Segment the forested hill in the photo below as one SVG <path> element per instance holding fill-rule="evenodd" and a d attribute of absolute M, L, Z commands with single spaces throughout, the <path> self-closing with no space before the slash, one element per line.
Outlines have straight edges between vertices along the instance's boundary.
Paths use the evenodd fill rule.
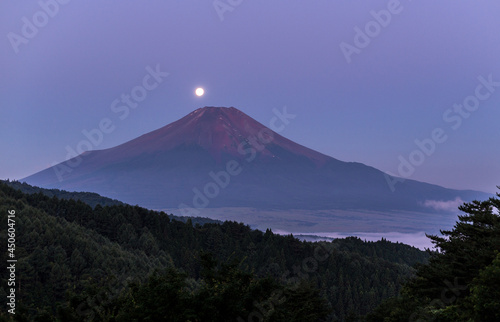
<path fill-rule="evenodd" d="M 30 185 L 24 182 L 7 180 L 2 182 L 15 189 L 27 194 L 41 193 L 49 197 L 56 197 L 62 199 L 67 199 L 80 200 L 89 205 L 93 208 L 97 205 L 106 206 L 123 205 L 124 203 L 115 199 L 108 198 L 100 195 L 96 193 L 88 192 L 71 192 L 63 190 L 57 189 L 47 189 Z"/>
<path fill-rule="evenodd" d="M 364 242 L 357 238 L 350 238 L 318 243 L 302 242 L 292 236 L 280 236 L 268 231 L 262 232 L 237 222 L 212 223 L 203 225 L 171 220 L 167 214 L 124 204 L 92 207 L 79 200 L 50 197 L 40 193 L 27 194 L 13 188 L 2 182 L 0 188 L 1 235 L 6 242 L 8 211 L 15 211 L 16 247 L 13 252 L 17 260 L 16 281 L 16 318 L 66 321 L 109 320 L 226 321 L 260 319 L 266 321 L 315 321 L 327 317 L 329 321 L 344 320 L 350 315 L 366 314 L 388 297 L 398 295 L 400 284 L 414 274 L 412 265 L 427 261 L 429 254 L 412 247 L 387 241 Z M 8 272 L 2 269 L 0 296 L 6 300 Z M 6 263 L 8 252 L 2 251 L 1 260 Z M 4 308 L 2 318 L 9 320 Z"/>
<path fill-rule="evenodd" d="M 60 199 L 68 199 L 79 200 L 94 208 L 98 205 L 103 206 L 125 205 L 125 203 L 115 199 L 108 198 L 92 192 L 73 192 L 57 189 L 47 189 L 30 185 L 24 182 L 6 180 L 4 181 L 0 180 L 2 182 L 15 189 L 23 192 L 24 193 L 31 194 L 40 193 L 49 197 L 56 197 Z M 169 218 L 185 222 L 190 218 L 193 224 L 200 223 L 198 224 L 213 223 L 221 223 L 220 221 L 203 217 L 192 217 L 176 216 L 170 213 Z"/>

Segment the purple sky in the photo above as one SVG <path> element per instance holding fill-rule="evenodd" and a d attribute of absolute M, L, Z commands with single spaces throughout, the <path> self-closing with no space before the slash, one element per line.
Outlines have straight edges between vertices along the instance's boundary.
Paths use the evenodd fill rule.
<path fill-rule="evenodd" d="M 296 114 L 281 134 L 299 143 L 341 160 L 362 162 L 398 176 L 401 157 L 408 161 L 413 155 L 414 168 L 409 178 L 455 188 L 468 188 L 494 192 L 500 183 L 500 150 L 499 146 L 500 88 L 497 84 L 484 86 L 478 77 L 500 83 L 500 18 L 500 2 L 496 1 L 346 1 L 237 0 L 205 1 L 71 1 L 62 5 L 54 0 L 42 0 L 50 14 L 45 13 L 38 1 L 0 1 L 0 178 L 20 179 L 66 159 L 67 147 L 75 149 L 85 138 L 81 131 L 97 128 L 102 119 L 111 119 L 114 129 L 92 148 L 99 149 L 111 147 L 163 126 L 202 106 L 234 106 L 268 126 L 274 109 L 282 110 L 285 105 L 289 113 Z M 142 84 L 148 66 L 170 73 L 126 116 L 111 109 L 112 102 Z M 432 148 L 428 141 L 437 127 L 447 139 Z M 202 98 L 195 97 L 194 88 L 204 86 L 206 93 Z M 350 55 L 342 53 L 341 44 L 345 48 L 358 45 Z M 414 140 L 428 142 L 421 153 Z M 468 103 L 470 112 L 463 107 L 453 110 L 453 105 Z M 355 36 L 358 28 L 373 36 Z M 381 23 L 376 22 L 373 12 L 378 12 Z M 29 27 L 34 22 L 38 32 Z"/>

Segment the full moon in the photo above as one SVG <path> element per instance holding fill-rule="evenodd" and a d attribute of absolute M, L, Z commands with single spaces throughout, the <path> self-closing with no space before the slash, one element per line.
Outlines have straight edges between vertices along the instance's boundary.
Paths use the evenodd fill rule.
<path fill-rule="evenodd" d="M 200 87 L 195 90 L 195 94 L 198 96 L 200 96 L 204 95 L 204 89 Z"/>

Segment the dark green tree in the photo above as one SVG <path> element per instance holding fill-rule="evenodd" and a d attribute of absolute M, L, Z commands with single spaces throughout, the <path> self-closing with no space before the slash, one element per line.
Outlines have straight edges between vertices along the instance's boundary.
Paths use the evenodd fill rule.
<path fill-rule="evenodd" d="M 471 301 L 474 311 L 474 316 L 477 320 L 490 321 L 500 321 L 500 252 L 493 261 L 492 264 L 483 269 L 475 280 L 471 288 Z"/>
<path fill-rule="evenodd" d="M 500 206 L 500 198 L 490 198 L 489 200 L 466 203 L 458 208 L 466 214 L 459 216 L 457 222 L 452 230 L 441 231 L 441 236 L 428 236 L 435 245 L 438 250 L 432 254 L 428 264 L 419 266 L 415 278 L 411 279 L 404 287 L 400 297 L 389 301 L 378 307 L 373 313 L 367 316 L 369 321 L 379 321 L 383 319 L 390 321 L 406 320 L 415 321 L 419 319 L 443 321 L 465 321 L 469 320 L 498 321 L 496 313 L 498 294 L 493 291 L 498 289 L 498 278 L 495 278 L 495 272 L 498 272 L 498 263 L 496 259 L 500 250 L 500 217 L 498 213 Z"/>

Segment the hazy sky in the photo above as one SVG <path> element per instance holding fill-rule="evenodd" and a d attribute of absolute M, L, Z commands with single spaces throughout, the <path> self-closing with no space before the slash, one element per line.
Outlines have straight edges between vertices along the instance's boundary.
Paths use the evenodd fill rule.
<path fill-rule="evenodd" d="M 42 1 L 0 1 L 0 178 L 20 179 L 66 159 L 68 147 L 75 150 L 86 138 L 83 132 L 98 128 L 103 119 L 110 121 L 113 129 L 91 148 L 98 149 L 111 147 L 163 126 L 202 106 L 235 106 L 267 126 L 274 115 L 273 109 L 296 114 L 281 134 L 299 143 L 341 160 L 361 162 L 393 174 L 454 188 L 469 188 L 493 192 L 500 183 L 500 18 L 500 1 L 297 1 L 290 0 L 152 1 L 95 1 L 40 0 Z M 204 86 L 206 94 L 199 98 L 194 95 L 194 88 Z M 130 96 L 128 105 L 120 100 Z"/>

